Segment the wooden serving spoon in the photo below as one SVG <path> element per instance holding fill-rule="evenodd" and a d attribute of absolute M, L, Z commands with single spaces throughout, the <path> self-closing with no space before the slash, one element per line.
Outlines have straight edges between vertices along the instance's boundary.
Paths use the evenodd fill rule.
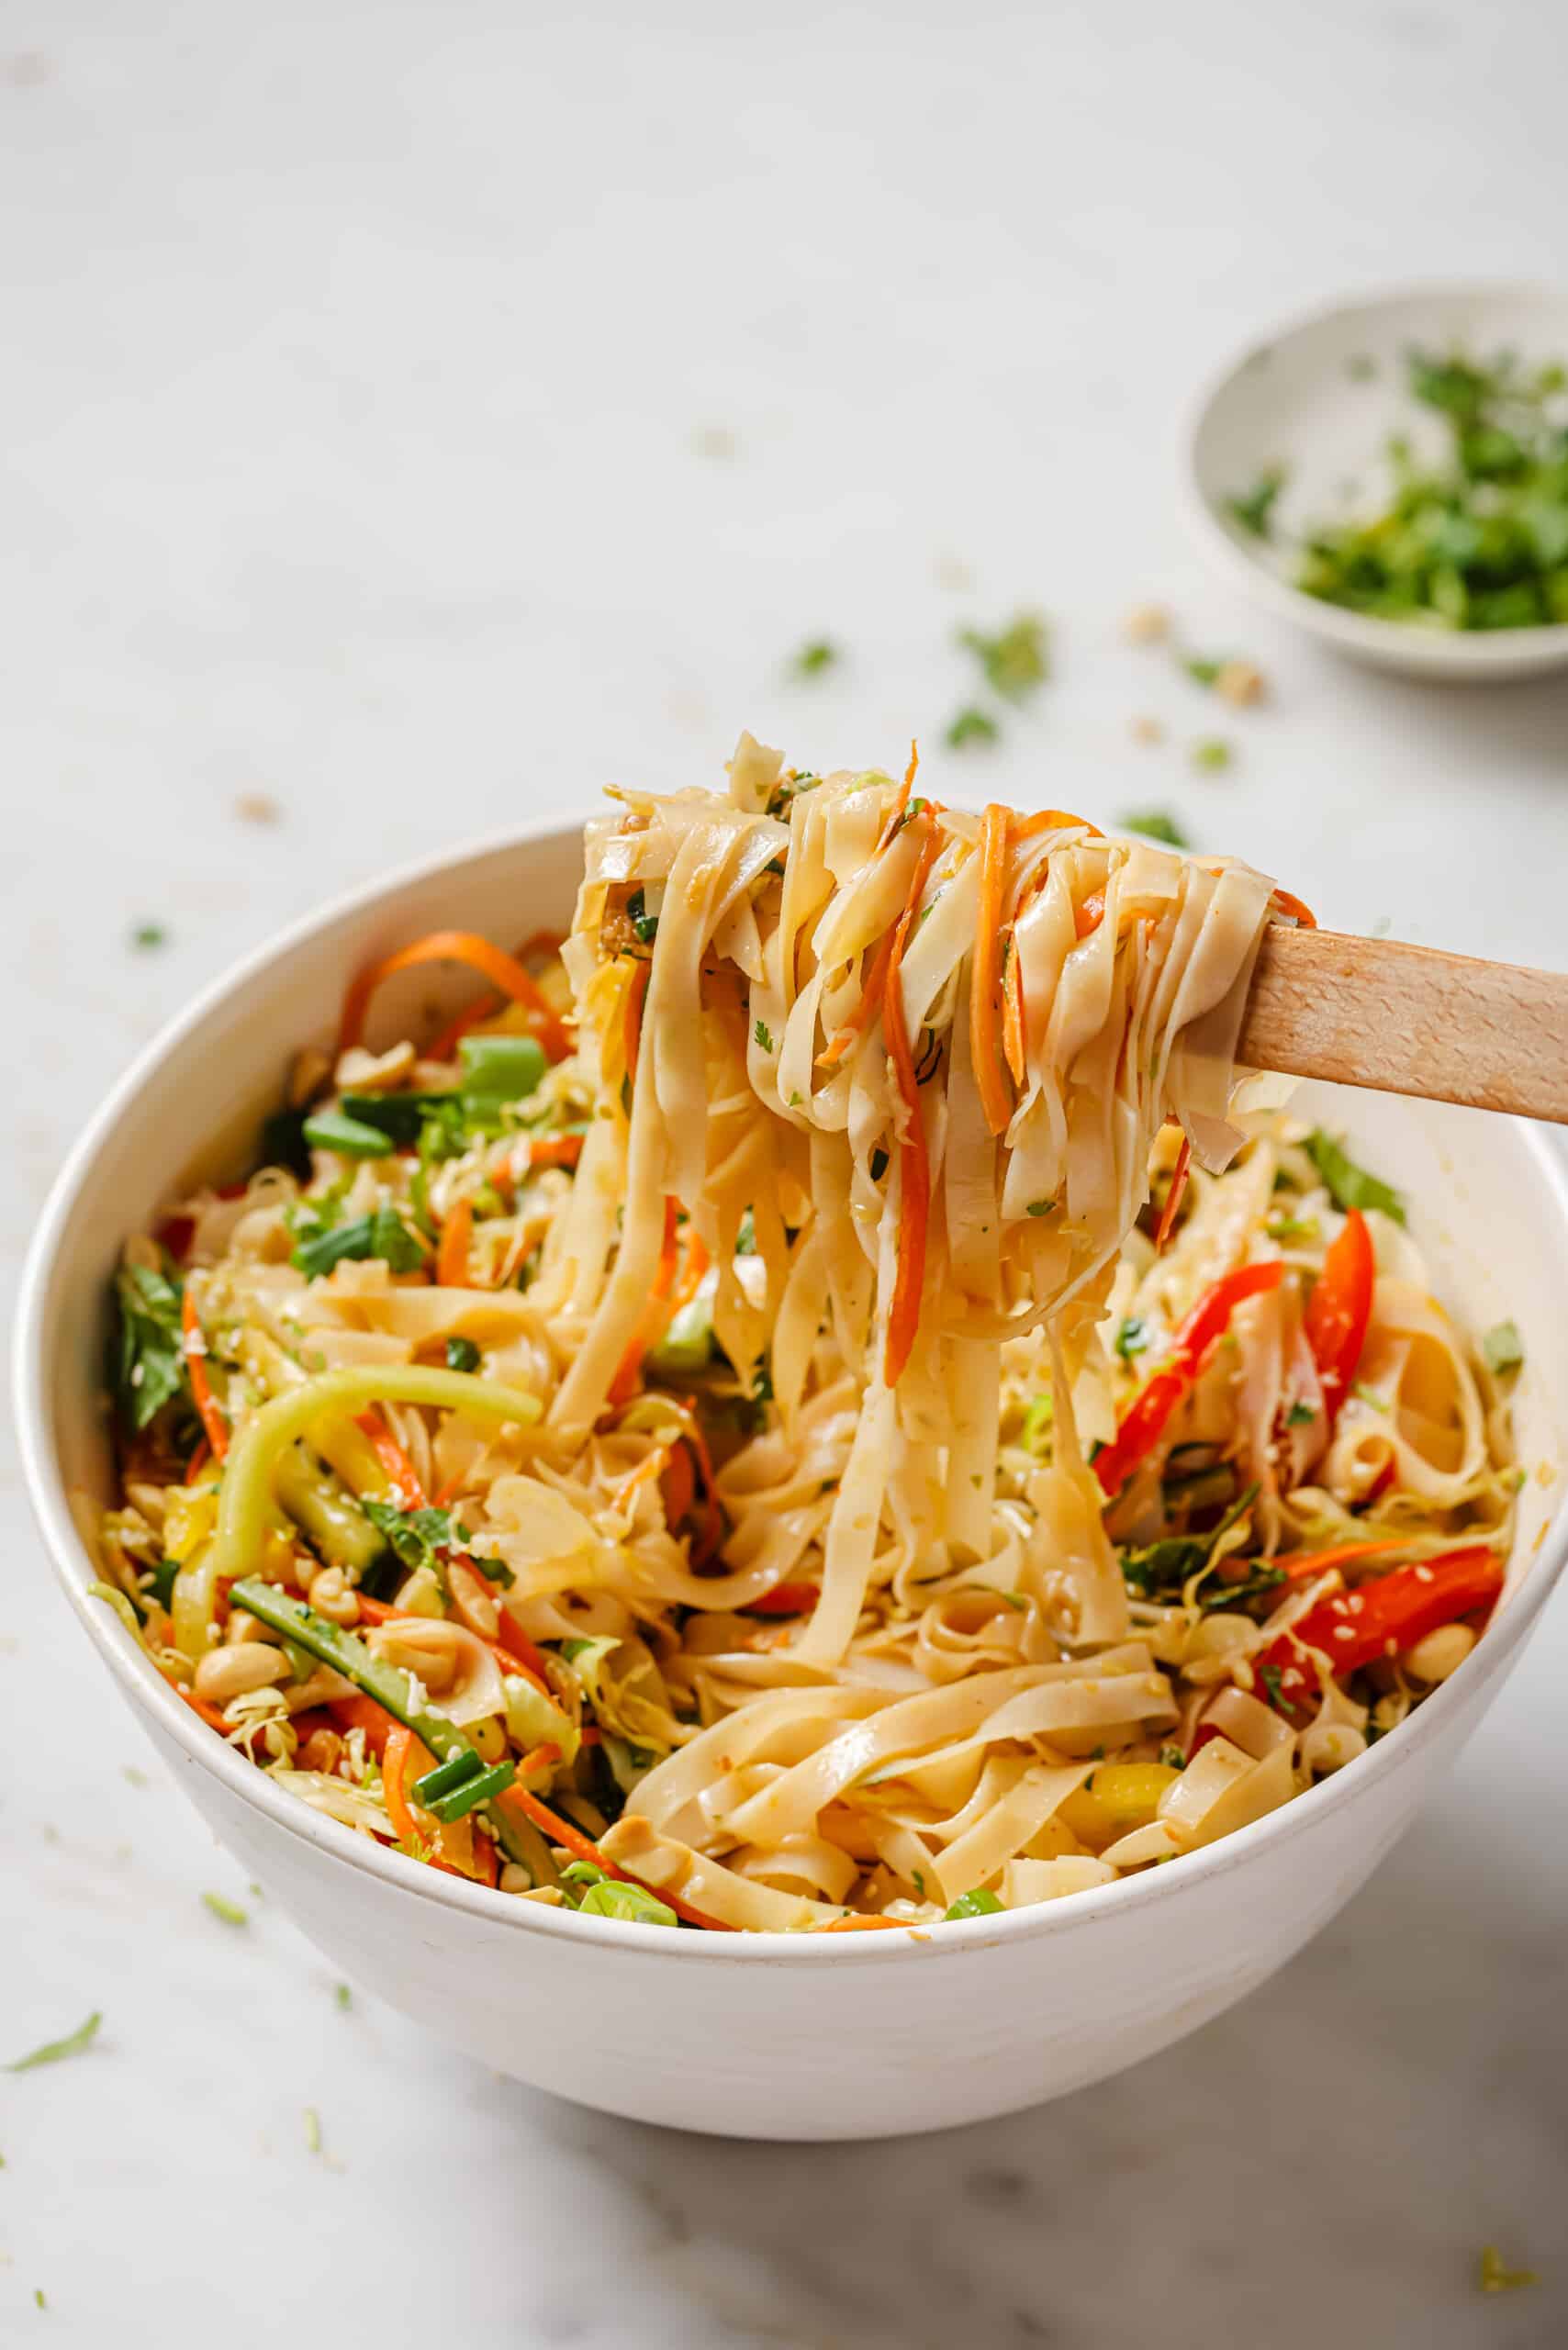
<path fill-rule="evenodd" d="M 1486 961 L 1406 944 L 1272 924 L 1264 933 L 1244 1018 L 1237 1058 L 1253 1068 L 1568 1124 L 1568 976 Z"/>

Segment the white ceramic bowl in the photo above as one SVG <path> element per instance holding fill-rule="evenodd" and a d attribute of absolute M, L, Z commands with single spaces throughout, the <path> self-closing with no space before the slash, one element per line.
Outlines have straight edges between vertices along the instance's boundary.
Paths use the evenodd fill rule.
<path fill-rule="evenodd" d="M 1316 310 L 1258 340 L 1227 364 L 1199 396 L 1187 431 L 1182 458 L 1189 517 L 1205 550 L 1257 602 L 1363 663 L 1444 682 L 1483 682 L 1537 675 L 1568 666 L 1568 624 L 1478 632 L 1432 629 L 1363 616 L 1306 595 L 1292 584 L 1294 555 L 1246 532 L 1227 513 L 1226 498 L 1248 490 L 1265 470 L 1282 464 L 1287 476 L 1274 510 L 1287 542 L 1322 519 L 1373 510 L 1388 481 L 1382 450 L 1390 433 L 1404 432 L 1417 449 L 1438 453 L 1446 443 L 1442 424 L 1405 392 L 1405 354 L 1411 345 L 1489 358 L 1506 347 L 1532 363 L 1568 362 L 1568 292 L 1540 285 L 1416 285 Z"/>
<path fill-rule="evenodd" d="M 196 1169 L 237 1168 L 297 1043 L 330 1034 L 344 982 L 368 957 L 431 927 L 461 923 L 505 940 L 568 917 L 580 856 L 577 832 L 543 826 L 376 883 L 300 925 L 218 984 L 146 1052 L 95 1116 L 55 1186 L 26 1270 L 16 1347 L 16 1385 L 25 1470 L 44 1537 L 68 1598 L 124 1695 L 214 1831 L 343 1972 L 489 2065 L 573 2099 L 650 2121 L 745 2136 L 843 2138 L 921 2131 L 991 2117 L 1074 2088 L 1160 2049 L 1260 1984 L 1333 1915 L 1373 1869 L 1499 1688 L 1563 1561 L 1568 1528 L 1543 1484 L 1529 1481 L 1511 1583 L 1493 1627 L 1465 1664 L 1394 1738 L 1271 1818 L 1159 1871 L 1055 1904 L 906 1936 L 705 1936 L 550 1911 L 426 1870 L 298 1806 L 210 1733 L 174 1695 L 109 1610 L 87 1593 L 95 1571 L 72 1517 L 71 1492 L 107 1497 L 110 1470 L 101 1393 L 106 1287 L 122 1238 Z M 1515 1123 L 1347 1094 L 1320 1104 L 1412 1198 L 1442 1287 L 1482 1326 L 1511 1313 L 1528 1344 L 1519 1410 L 1525 1460 L 1556 1456 L 1551 1398 L 1568 1394 L 1568 1184 L 1539 1135 Z M 386 1034 L 440 987 L 416 972 L 377 1013 Z"/>

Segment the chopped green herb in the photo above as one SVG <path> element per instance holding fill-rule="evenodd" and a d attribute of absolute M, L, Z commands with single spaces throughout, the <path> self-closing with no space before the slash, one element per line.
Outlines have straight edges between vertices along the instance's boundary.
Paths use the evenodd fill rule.
<path fill-rule="evenodd" d="M 983 1888 L 976 1888 L 963 1894 L 957 1898 L 945 1913 L 945 1921 L 952 1921 L 1001 1912 L 1004 1905 L 994 1893 Z"/>
<path fill-rule="evenodd" d="M 625 908 L 626 916 L 639 942 L 650 946 L 656 938 L 659 923 L 658 915 L 646 913 L 644 891 L 640 887 L 628 897 Z"/>
<path fill-rule="evenodd" d="M 789 1097 L 787 1106 L 792 1109 L 800 1108 L 802 1104 L 803 1098 L 798 1089 L 792 1090 Z"/>
<path fill-rule="evenodd" d="M 1215 684 L 1226 665 L 1222 659 L 1204 656 L 1182 656 L 1181 665 L 1189 677 L 1201 686 L 1211 688 Z"/>
<path fill-rule="evenodd" d="M 63 2060 L 84 2051 L 94 2040 L 102 2020 L 101 2011 L 94 2010 L 76 2031 L 62 2039 L 43 2044 L 6 2066 L 6 2070 L 16 2074 Z"/>
<path fill-rule="evenodd" d="M 155 922 L 144 922 L 134 926 L 130 934 L 130 943 L 138 951 L 151 951 L 162 947 L 168 941 L 168 932 L 164 926 Z"/>
<path fill-rule="evenodd" d="M 1320 1226 L 1317 1219 L 1311 1217 L 1298 1217 L 1285 1213 L 1269 1216 L 1264 1227 L 1270 1237 L 1280 1242 L 1296 1240 L 1312 1243 L 1320 1237 Z"/>
<path fill-rule="evenodd" d="M 115 1281 L 119 1326 L 111 1364 L 112 1381 L 121 1420 L 135 1431 L 144 1429 L 163 1405 L 186 1391 L 186 1369 L 181 1325 L 182 1287 L 143 1265 L 123 1266 Z"/>
<path fill-rule="evenodd" d="M 1054 1199 L 1047 1198 L 1032 1202 L 1027 1204 L 1025 1213 L 1032 1218 L 1042 1218 L 1049 1214 L 1057 1204 Z"/>
<path fill-rule="evenodd" d="M 319 2114 L 315 2107 L 307 2107 L 303 2112 L 304 2135 L 307 2150 L 314 2155 L 322 2152 L 322 2132 Z"/>
<path fill-rule="evenodd" d="M 1130 1363 L 1134 1356 L 1147 1350 L 1150 1342 L 1147 1323 L 1142 1316 L 1127 1316 L 1121 1322 L 1114 1343 L 1115 1354 L 1125 1362 Z"/>
<path fill-rule="evenodd" d="M 361 1158 L 376 1158 L 387 1156 L 394 1147 L 388 1136 L 381 1128 L 330 1108 L 314 1113 L 306 1119 L 302 1128 L 304 1139 L 312 1148 L 333 1151 L 344 1156 Z"/>
<path fill-rule="evenodd" d="M 449 1092 L 375 1093 L 347 1091 L 340 1097 L 339 1107 L 342 1113 L 361 1125 L 375 1128 L 394 1145 L 406 1147 L 418 1142 L 422 1124 L 427 1118 L 460 1113 L 458 1095 Z"/>
<path fill-rule="evenodd" d="M 462 1549 L 471 1539 L 467 1529 L 454 1519 L 451 1510 L 432 1507 L 406 1510 L 396 1504 L 367 1497 L 360 1503 L 364 1512 L 387 1541 L 398 1560 L 412 1572 L 426 1566 L 443 1583 L 442 1551 L 451 1549 Z"/>
<path fill-rule="evenodd" d="M 1308 595 L 1377 618 L 1429 628 L 1475 631 L 1551 624 L 1568 620 L 1568 442 L 1554 369 L 1527 369 L 1510 353 L 1487 364 L 1416 349 L 1406 354 L 1409 395 L 1444 420 L 1448 446 L 1435 462 L 1420 461 L 1402 436 L 1386 443 L 1392 486 L 1380 511 L 1316 526 L 1307 534 L 1296 582 Z"/>
<path fill-rule="evenodd" d="M 340 2009 L 347 2010 L 352 2008 L 353 2000 L 351 1986 L 346 1983 L 340 1982 L 335 1987 L 335 2002 Z"/>
<path fill-rule="evenodd" d="M 482 1360 L 481 1351 L 476 1343 L 465 1336 L 456 1335 L 447 1338 L 444 1347 L 444 1360 L 447 1368 L 465 1373 L 474 1373 L 479 1370 Z"/>
<path fill-rule="evenodd" d="M 1250 1507 L 1259 1491 L 1256 1483 L 1236 1496 L 1214 1528 L 1201 1534 L 1166 1537 L 1149 1545 L 1126 1549 L 1120 1554 L 1124 1581 L 1142 1597 L 1158 1598 L 1174 1594 L 1210 1561 L 1222 1537 L 1235 1526 Z"/>
<path fill-rule="evenodd" d="M 208 1891 L 202 1895 L 203 1903 L 214 1916 L 229 1925 L 241 1927 L 249 1923 L 248 1913 L 243 1908 L 219 1894 Z"/>
<path fill-rule="evenodd" d="M 754 1034 L 755 1041 L 759 1049 L 769 1054 L 774 1050 L 773 1040 L 770 1031 L 759 1018 L 755 1024 Z"/>
<path fill-rule="evenodd" d="M 1298 1708 L 1292 1703 L 1282 1698 L 1282 1668 L 1278 1663 L 1262 1665 L 1260 1669 L 1260 1675 L 1274 1707 L 1284 1715 L 1294 1715 Z"/>
<path fill-rule="evenodd" d="M 1271 534 L 1272 510 L 1286 477 L 1281 468 L 1270 468 L 1259 476 L 1250 490 L 1228 498 L 1226 501 L 1226 511 L 1241 527 L 1256 537 L 1267 540 Z"/>
<path fill-rule="evenodd" d="M 1319 1128 L 1305 1137 L 1305 1149 L 1337 1205 L 1344 1211 L 1352 1208 L 1377 1209 L 1403 1226 L 1406 1219 L 1403 1202 L 1395 1191 L 1349 1158 L 1339 1141 Z"/>
<path fill-rule="evenodd" d="M 1018 616 L 994 635 L 969 628 L 959 632 L 958 642 L 975 655 L 991 689 L 1010 701 L 1025 699 L 1046 680 L 1048 671 L 1046 621 L 1038 615 L 1025 613 Z"/>
<path fill-rule="evenodd" d="M 820 675 L 836 663 L 839 658 L 837 647 L 829 640 L 820 639 L 807 643 L 795 656 L 792 665 L 793 674 L 801 678 L 810 678 Z"/>
<path fill-rule="evenodd" d="M 1297 1400 L 1291 1404 L 1287 1412 L 1285 1424 L 1287 1427 L 1309 1425 L 1316 1418 L 1317 1415 L 1314 1407 L 1309 1404 Z"/>
<path fill-rule="evenodd" d="M 999 730 L 994 720 L 984 711 L 971 705 L 960 711 L 948 724 L 945 738 L 947 747 L 960 749 L 972 744 L 992 744 L 998 738 Z"/>
<path fill-rule="evenodd" d="M 34 2288 L 33 2296 L 36 2307 L 41 2311 L 47 2310 L 48 2306 L 46 2295 L 42 2288 Z"/>
<path fill-rule="evenodd" d="M 1054 1419 L 1054 1405 L 1052 1397 L 1047 1393 L 1034 1397 L 1025 1409 L 1019 1438 L 1023 1449 L 1033 1456 L 1039 1456 L 1046 1449 L 1047 1432 L 1051 1428 Z"/>
<path fill-rule="evenodd" d="M 1485 1333 L 1482 1340 L 1482 1353 L 1489 1370 L 1496 1376 L 1519 1368 L 1524 1360 L 1524 1348 L 1518 1328 L 1511 1319 L 1496 1324 Z"/>
<path fill-rule="evenodd" d="M 1234 758 L 1233 746 L 1224 738 L 1211 737 L 1200 740 L 1193 745 L 1191 755 L 1193 766 L 1206 771 L 1217 771 L 1229 767 Z"/>
<path fill-rule="evenodd" d="M 912 1881 L 919 1897 L 924 1899 L 926 1890 L 924 1874 L 918 1868 L 912 1872 Z"/>
<path fill-rule="evenodd" d="M 420 1242 L 394 1210 L 385 1205 L 364 1216 L 335 1225 L 319 1218 L 303 1218 L 297 1225 L 291 1262 L 311 1279 L 324 1275 L 341 1261 L 381 1259 L 395 1272 L 417 1271 L 425 1260 Z"/>
<path fill-rule="evenodd" d="M 1359 1380 L 1352 1382 L 1350 1393 L 1381 1414 L 1386 1415 L 1390 1408 L 1388 1402 L 1378 1394 L 1364 1382 Z"/>
<path fill-rule="evenodd" d="M 1167 1744 L 1161 1747 L 1159 1760 L 1162 1765 L 1181 1771 L 1186 1767 L 1186 1757 L 1182 1749 L 1172 1744 Z"/>
<path fill-rule="evenodd" d="M 1125 813 L 1115 820 L 1121 831 L 1138 834 L 1179 850 L 1188 850 L 1192 845 L 1174 819 L 1165 811 L 1153 810 Z"/>

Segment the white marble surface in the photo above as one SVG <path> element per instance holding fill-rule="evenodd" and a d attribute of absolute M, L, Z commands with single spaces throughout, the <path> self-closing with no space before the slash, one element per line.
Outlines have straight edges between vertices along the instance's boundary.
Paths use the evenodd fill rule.
<path fill-rule="evenodd" d="M 710 778 L 741 722 L 814 764 L 894 757 L 918 730 L 940 789 L 1177 809 L 1197 836 L 1282 870 L 1332 923 L 1559 963 L 1568 813 L 1568 691 L 1438 692 L 1359 676 L 1253 621 L 1191 562 L 1170 494 L 1175 414 L 1226 346 L 1283 308 L 1401 275 L 1551 270 L 1568 203 L 1557 13 L 1542 4 L 1257 6 L 729 8 L 517 10 L 490 0 L 183 6 L 14 0 L 0 18 L 0 210 L 6 316 L 0 425 L 10 482 L 0 553 L 11 1110 L 3 1207 L 7 1273 L 66 1140 L 111 1073 L 200 979 L 331 890 L 444 839 L 587 799 L 603 778 Z M 734 2147 L 599 2121 L 488 2076 L 364 1999 L 341 2011 L 329 1970 L 206 1840 L 122 1714 L 44 1574 L 7 1452 L 0 1673 L 0 2057 L 105 2011 L 94 2051 L 0 2091 L 0 2340 L 77 2344 L 340 2343 L 1025 2344 L 1545 2345 L 1568 2324 L 1562 1975 L 1568 1888 L 1559 1734 L 1568 1602 L 1559 1604 L 1456 1777 L 1372 1888 L 1272 1986 L 1174 2052 L 1065 2104 L 953 2138 L 854 2149 Z M 1058 621 L 1058 677 L 995 756 L 961 765 L 939 743 L 967 682 L 951 631 L 1025 600 Z M 1253 651 L 1275 682 L 1271 709 L 1226 724 L 1241 755 L 1225 778 L 1199 778 L 1182 752 L 1217 715 L 1162 657 L 1126 650 L 1114 624 L 1137 597 L 1170 599 L 1197 647 Z M 1473 2268 L 1485 2242 L 1542 2270 L 1536 2290 L 1484 2301 Z M 823 631 L 847 648 L 843 670 L 809 688 L 783 681 L 790 649 Z M 242 1930 L 201 1908 L 204 1888 L 249 1905 Z M 1133 746 L 1137 712 L 1166 718 L 1170 746 Z M 169 925 L 162 953 L 127 947 L 140 919 Z M 234 803 L 260 791 L 282 821 L 249 826 Z"/>

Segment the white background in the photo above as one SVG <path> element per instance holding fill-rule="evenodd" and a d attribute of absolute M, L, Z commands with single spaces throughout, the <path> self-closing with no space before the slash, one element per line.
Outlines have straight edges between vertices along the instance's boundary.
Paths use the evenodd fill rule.
<path fill-rule="evenodd" d="M 295 913 L 382 866 L 546 808 L 581 809 L 603 780 L 711 781 L 742 723 L 812 766 L 896 761 L 917 732 L 936 789 L 1117 811 L 1151 803 L 1285 878 L 1333 925 L 1562 965 L 1568 845 L 1568 689 L 1439 691 L 1354 673 L 1260 622 L 1193 565 L 1175 517 L 1175 430 L 1191 391 L 1231 346 L 1282 312 L 1405 276 L 1550 274 L 1568 212 L 1559 11 L 1513 5 L 1120 6 L 538 11 L 489 0 L 155 6 L 140 0 L 8 0 L 0 14 L 1 790 L 6 820 L 7 1277 L 67 1140 L 115 1070 L 196 985 Z M 1172 2053 L 1063 2105 L 947 2139 L 859 2149 L 732 2147 L 597 2120 L 491 2077 L 364 1999 L 341 2011 L 330 1969 L 242 1883 L 162 1776 L 51 1591 L 7 1455 L 0 1678 L 0 2057 L 105 2011 L 98 2046 L 74 2064 L 0 2081 L 0 2341 L 71 2344 L 359 2343 L 975 2344 L 1547 2344 L 1565 2324 L 1562 1679 L 1568 1625 L 1561 1600 L 1456 1777 L 1371 1889 L 1273 1986 Z M 969 681 L 953 631 L 1026 604 L 1053 617 L 1057 677 L 995 753 L 954 757 L 940 739 Z M 1237 719 L 1117 632 L 1129 603 L 1168 600 L 1193 647 L 1260 659 L 1272 703 Z M 1483 2243 L 1542 2269 L 1536 2291 L 1483 2301 L 1473 2271 Z M 825 632 L 846 658 L 815 685 L 789 682 L 790 652 Z M 1223 717 L 1237 764 L 1201 777 L 1186 752 Z M 209 1916 L 204 1888 L 246 1903 L 245 1930 Z M 1137 714 L 1167 722 L 1165 746 L 1133 744 Z M 272 827 L 236 815 L 251 793 L 278 802 Z M 128 946 L 143 920 L 168 926 L 161 953 Z"/>

